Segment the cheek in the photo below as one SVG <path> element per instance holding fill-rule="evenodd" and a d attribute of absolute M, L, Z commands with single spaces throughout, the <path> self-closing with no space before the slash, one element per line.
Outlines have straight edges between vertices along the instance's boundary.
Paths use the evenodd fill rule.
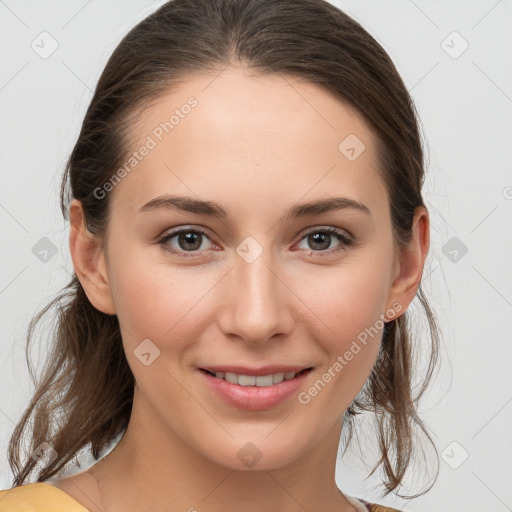
<path fill-rule="evenodd" d="M 127 253 L 119 254 L 117 260 L 112 262 L 113 273 L 112 278 L 114 299 L 119 320 L 124 330 L 123 335 L 130 346 L 134 347 L 144 339 L 149 338 L 159 347 L 167 347 L 169 339 L 173 339 L 172 350 L 180 350 L 180 339 L 187 340 L 191 335 L 190 330 L 198 326 L 202 308 L 202 300 L 215 284 L 215 276 L 211 276 L 211 270 L 195 271 L 190 267 L 181 269 L 161 262 L 162 258 L 157 262 L 151 260 L 144 252 L 148 252 L 147 248 L 140 251 L 134 251 L 132 255 Z"/>
<path fill-rule="evenodd" d="M 313 331 L 309 334 L 321 345 L 329 360 L 329 375 L 325 375 L 325 380 L 335 383 L 330 392 L 353 399 L 363 385 L 370 373 L 379 351 L 384 323 L 382 315 L 385 311 L 387 295 L 387 276 L 384 267 L 360 265 L 348 266 L 331 275 L 322 287 L 313 288 L 313 282 L 319 283 L 318 274 L 315 279 L 310 277 L 304 284 L 304 294 L 307 298 L 306 304 L 315 314 L 311 321 L 316 327 L 310 326 Z M 309 292 L 316 289 L 315 293 Z"/>
<path fill-rule="evenodd" d="M 318 273 L 315 275 L 310 273 L 306 279 L 302 279 L 301 287 L 303 291 L 301 295 L 306 298 L 305 303 L 315 314 L 326 330 L 331 334 L 330 338 L 346 339 L 353 337 L 366 328 L 374 325 L 384 311 L 389 291 L 388 286 L 388 276 L 384 268 L 362 264 L 347 265 L 329 273 L 328 278 L 322 278 Z"/>
<path fill-rule="evenodd" d="M 109 262 L 109 279 L 113 298 L 116 308 L 117 314 L 124 336 L 137 337 L 148 337 L 142 328 L 146 323 L 150 327 L 160 315 L 158 310 L 163 301 L 160 292 L 156 293 L 155 287 L 158 283 L 153 278 L 153 273 L 142 254 L 134 249 L 134 242 L 129 239 L 124 239 L 118 235 L 115 241 L 111 242 L 111 246 Z M 142 322 L 145 317 L 146 321 Z"/>
<path fill-rule="evenodd" d="M 116 267 L 114 279 L 115 283 L 114 290 L 114 301 L 116 305 L 119 321 L 131 337 L 144 337 L 159 336 L 173 325 L 174 318 L 169 316 L 171 312 L 176 317 L 179 313 L 178 308 L 173 310 L 168 306 L 172 303 L 172 293 L 176 294 L 172 282 L 167 281 L 152 268 L 142 265 L 143 259 L 128 258 L 122 258 Z"/>

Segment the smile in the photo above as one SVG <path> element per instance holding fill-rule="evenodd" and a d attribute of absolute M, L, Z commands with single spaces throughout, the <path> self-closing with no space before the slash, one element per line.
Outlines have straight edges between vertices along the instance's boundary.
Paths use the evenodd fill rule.
<path fill-rule="evenodd" d="M 300 370 L 284 372 L 252 371 L 261 375 L 250 375 L 225 371 L 218 369 L 207 370 L 203 368 L 198 369 L 203 381 L 212 393 L 226 403 L 237 408 L 253 411 L 258 411 L 269 409 L 287 401 L 297 394 L 304 385 L 306 380 L 313 371 L 313 367 Z"/>
<path fill-rule="evenodd" d="M 263 376 L 259 376 L 239 374 L 231 372 L 213 372 L 203 369 L 201 370 L 215 377 L 240 386 L 247 386 L 268 387 L 286 381 L 293 379 L 298 375 L 310 371 L 311 367 L 297 372 L 279 372 Z"/>

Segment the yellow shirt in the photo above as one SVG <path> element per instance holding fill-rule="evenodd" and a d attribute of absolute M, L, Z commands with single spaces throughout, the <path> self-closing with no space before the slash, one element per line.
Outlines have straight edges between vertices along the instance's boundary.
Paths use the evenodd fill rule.
<path fill-rule="evenodd" d="M 62 490 L 50 484 L 42 482 L 38 482 L 15 487 L 11 489 L 0 491 L 0 512 L 89 512 L 87 509 Z"/>
<path fill-rule="evenodd" d="M 38 482 L 19 486 L 6 490 L 0 491 L 0 512 L 90 512 L 86 508 L 62 490 L 50 484 L 43 482 Z M 380 505 L 368 503 L 363 501 L 369 512 L 400 512 L 400 511 Z"/>

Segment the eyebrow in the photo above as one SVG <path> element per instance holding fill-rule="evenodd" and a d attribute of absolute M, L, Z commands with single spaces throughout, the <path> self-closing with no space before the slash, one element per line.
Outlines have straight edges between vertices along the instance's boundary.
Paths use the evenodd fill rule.
<path fill-rule="evenodd" d="M 150 212 L 158 210 L 175 210 L 210 216 L 224 219 L 228 219 L 228 213 L 219 205 L 213 202 L 201 200 L 184 196 L 170 195 L 166 194 L 155 198 L 144 204 L 138 211 L 140 213 Z M 289 209 L 285 216 L 286 219 L 290 219 L 311 216 L 348 208 L 357 210 L 365 213 L 371 215 L 370 209 L 364 204 L 349 198 L 339 197 L 335 197 L 312 202 L 295 205 Z"/>

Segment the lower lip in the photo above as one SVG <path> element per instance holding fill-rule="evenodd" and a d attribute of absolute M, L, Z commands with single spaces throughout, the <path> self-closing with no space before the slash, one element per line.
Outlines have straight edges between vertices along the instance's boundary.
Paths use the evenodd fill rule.
<path fill-rule="evenodd" d="M 255 386 L 243 386 L 231 383 L 222 379 L 213 376 L 202 370 L 198 370 L 205 379 L 210 388 L 222 398 L 232 405 L 247 410 L 261 410 L 268 409 L 281 403 L 292 396 L 302 385 L 305 380 L 312 370 L 310 369 L 292 379 L 270 386 L 261 387 Z"/>

